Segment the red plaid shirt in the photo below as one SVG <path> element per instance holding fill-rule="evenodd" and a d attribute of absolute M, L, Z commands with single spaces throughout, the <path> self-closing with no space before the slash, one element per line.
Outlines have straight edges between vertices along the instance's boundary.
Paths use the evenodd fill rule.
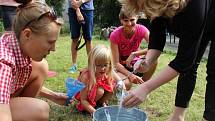
<path fill-rule="evenodd" d="M 25 85 L 29 78 L 32 70 L 31 61 L 32 60 L 28 57 L 24 56 L 20 49 L 20 47 L 17 39 L 16 38 L 14 33 L 6 33 L 4 34 L 3 34 L 0 40 L 0 103 L 3 104 L 9 104 L 10 96 L 10 94 L 12 94 L 17 90 L 21 88 Z"/>

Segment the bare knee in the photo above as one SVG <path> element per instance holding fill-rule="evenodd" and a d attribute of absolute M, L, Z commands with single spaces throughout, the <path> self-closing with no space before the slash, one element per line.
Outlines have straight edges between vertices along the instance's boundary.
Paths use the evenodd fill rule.
<path fill-rule="evenodd" d="M 35 105 L 34 103 L 35 106 L 31 108 L 35 108 L 33 109 L 34 111 L 34 116 L 32 120 L 33 121 L 48 121 L 49 117 L 49 112 L 50 108 L 47 102 L 43 101 L 44 100 L 39 100 L 38 103 L 37 101 Z"/>
<path fill-rule="evenodd" d="M 13 121 L 48 121 L 49 115 L 49 111 L 50 109 L 48 103 L 42 100 L 34 98 L 22 97 L 18 97 L 20 98 L 11 98 L 10 105 L 11 112 Z"/>
<path fill-rule="evenodd" d="M 49 116 L 49 112 L 50 108 L 47 102 L 43 101 L 39 104 L 41 105 L 38 107 L 38 114 L 37 112 L 39 119 L 38 117 L 38 121 L 48 121 Z"/>
<path fill-rule="evenodd" d="M 102 98 L 102 97 L 104 94 L 104 89 L 100 87 L 97 89 L 96 96 L 96 101 L 97 101 Z"/>
<path fill-rule="evenodd" d="M 48 74 L 49 66 L 48 68 L 48 63 L 44 58 L 38 65 L 38 72 L 39 70 L 42 77 L 43 75 L 45 79 L 46 78 Z"/>
<path fill-rule="evenodd" d="M 46 60 L 44 58 L 41 62 L 37 62 L 33 61 L 32 64 L 32 71 L 31 78 L 39 78 L 43 80 L 45 80 L 47 77 L 49 68 L 48 70 L 48 64 Z"/>

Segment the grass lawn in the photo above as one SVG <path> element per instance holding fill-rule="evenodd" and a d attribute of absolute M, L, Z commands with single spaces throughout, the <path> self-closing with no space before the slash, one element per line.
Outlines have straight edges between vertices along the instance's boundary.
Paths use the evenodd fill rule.
<path fill-rule="evenodd" d="M 61 35 L 56 45 L 56 51 L 51 54 L 47 57 L 47 62 L 48 60 L 50 70 L 53 70 L 59 73 L 56 77 L 48 78 L 45 82 L 45 86 L 55 91 L 62 92 L 66 92 L 65 85 L 65 78 L 70 77 L 76 78 L 79 73 L 73 74 L 69 74 L 67 71 L 70 66 L 71 60 L 70 53 L 70 47 L 71 41 L 69 35 Z M 147 100 L 139 106 L 143 110 L 148 114 L 149 121 L 164 121 L 167 119 L 173 108 L 176 89 L 176 85 L 177 79 L 174 80 L 151 93 Z M 203 61 L 199 67 L 197 83 L 194 94 L 193 94 L 189 109 L 187 110 L 186 121 L 201 121 L 204 107 L 205 82 L 206 71 L 205 67 L 206 63 Z M 49 121 L 92 121 L 91 117 L 84 116 L 76 113 L 70 113 L 73 108 L 72 106 L 66 107 L 57 105 L 47 100 L 51 107 L 50 117 Z M 174 54 L 169 52 L 164 52 L 161 56 L 159 60 L 159 64 L 155 74 L 159 72 L 174 56 Z M 77 61 L 79 69 L 86 67 L 87 63 L 87 57 L 85 47 L 78 51 L 78 57 Z M 100 37 L 94 36 L 93 43 L 94 45 L 100 43 L 109 45 L 108 41 L 104 40 L 99 40 Z M 116 101 L 113 100 L 112 103 L 114 104 Z"/>

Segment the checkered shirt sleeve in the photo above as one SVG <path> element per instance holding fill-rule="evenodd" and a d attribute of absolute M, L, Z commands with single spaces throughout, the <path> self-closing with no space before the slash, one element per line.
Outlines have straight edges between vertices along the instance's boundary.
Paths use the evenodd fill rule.
<path fill-rule="evenodd" d="M 12 77 L 12 71 L 11 67 L 10 67 L 7 65 L 3 63 L 0 63 L 0 103 L 7 104 L 9 104 L 10 94 L 11 81 Z"/>
<path fill-rule="evenodd" d="M 6 33 L 1 36 L 0 43 L 0 104 L 9 104 L 10 99 L 10 95 L 14 93 L 19 89 L 24 87 L 26 83 L 29 79 L 32 69 L 31 62 L 30 58 L 23 55 L 20 48 L 18 41 L 13 33 Z"/>

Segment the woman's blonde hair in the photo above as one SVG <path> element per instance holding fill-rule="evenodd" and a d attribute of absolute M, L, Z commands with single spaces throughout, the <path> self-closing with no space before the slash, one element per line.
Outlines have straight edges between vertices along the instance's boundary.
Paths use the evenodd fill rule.
<path fill-rule="evenodd" d="M 88 67 L 90 74 L 90 79 L 92 83 L 93 84 L 89 84 L 90 86 L 90 87 L 94 84 L 96 83 L 96 76 L 95 78 L 96 72 L 96 62 L 108 62 L 108 66 L 107 67 L 109 68 L 107 74 L 108 80 L 108 82 L 110 86 L 112 82 L 111 82 L 113 75 L 112 77 L 113 67 L 112 54 L 110 49 L 104 45 L 96 45 L 91 51 L 89 54 L 88 61 Z"/>
<path fill-rule="evenodd" d="M 148 18 L 153 18 L 161 16 L 167 17 L 171 18 L 172 17 L 178 12 L 182 10 L 186 5 L 188 1 L 189 0 L 118 0 L 124 7 L 125 5 L 126 11 L 128 15 L 140 12 L 144 12 Z"/>
<path fill-rule="evenodd" d="M 54 11 L 45 3 L 34 0 L 35 1 L 29 0 L 17 0 L 15 1 L 21 4 L 18 6 L 16 15 L 13 22 L 13 29 L 16 35 L 17 39 L 19 39 L 21 31 L 28 27 L 29 28 L 34 32 L 38 34 L 44 34 L 48 33 L 51 29 L 49 26 L 49 25 L 51 22 L 55 22 L 56 24 L 61 26 L 63 24 L 63 20 L 59 18 L 54 18 L 54 14 L 52 17 L 50 14 L 53 14 Z"/>

